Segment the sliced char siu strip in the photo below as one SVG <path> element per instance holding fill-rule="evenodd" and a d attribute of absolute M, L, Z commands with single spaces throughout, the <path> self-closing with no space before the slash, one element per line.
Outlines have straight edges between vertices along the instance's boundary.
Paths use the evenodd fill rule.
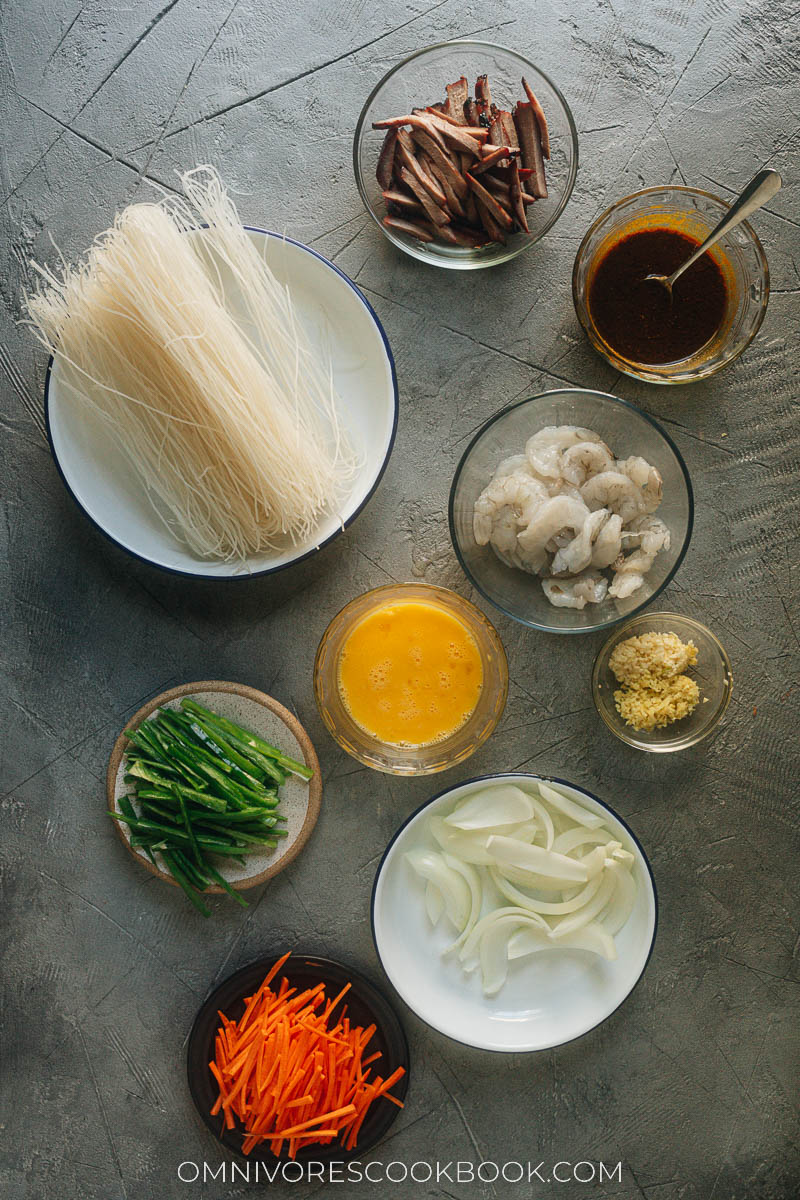
<path fill-rule="evenodd" d="M 507 145 L 512 149 L 519 150 L 520 146 L 519 140 L 514 120 L 511 113 L 507 111 L 501 111 L 498 117 L 502 134 L 501 142 Z"/>
<path fill-rule="evenodd" d="M 476 202 L 474 193 L 470 190 L 464 206 L 466 219 L 469 224 L 480 228 L 482 224 Z"/>
<path fill-rule="evenodd" d="M 420 162 L 415 153 L 415 146 L 409 133 L 402 128 L 398 133 L 396 166 L 404 166 L 408 171 L 429 194 L 437 205 L 443 207 L 446 202 L 446 196 L 439 184 Z"/>
<path fill-rule="evenodd" d="M 550 159 L 550 145 L 549 132 L 546 118 L 540 103 L 534 93 L 524 76 L 522 78 L 522 84 L 532 108 L 538 127 L 542 153 L 545 159 Z"/>
<path fill-rule="evenodd" d="M 450 218 L 444 208 L 435 202 L 423 184 L 404 165 L 400 170 L 400 179 L 415 195 L 435 225 L 443 225 L 449 222 Z M 446 203 L 446 198 L 442 192 L 444 203 Z"/>
<path fill-rule="evenodd" d="M 447 208 L 454 217 L 461 219 L 465 217 L 462 201 L 466 196 L 460 198 L 445 171 L 433 160 L 424 155 L 423 160 L 426 167 L 440 183 L 447 199 Z M 459 175 L 459 180 L 464 187 L 465 193 L 469 195 L 469 190 L 464 179 Z"/>
<path fill-rule="evenodd" d="M 482 204 L 480 200 L 476 199 L 477 208 L 483 227 L 491 240 L 503 244 L 506 242 L 506 236 L 504 230 L 493 217 L 490 211 Z"/>
<path fill-rule="evenodd" d="M 480 105 L 481 102 L 490 108 L 492 102 L 491 97 L 491 92 L 487 74 L 482 74 L 477 77 L 475 88 L 475 93 L 476 99 Z"/>
<path fill-rule="evenodd" d="M 463 125 L 467 123 L 464 113 L 464 106 L 469 94 L 467 79 L 463 76 L 458 80 L 451 84 L 446 85 L 447 101 L 443 110 L 445 115 L 453 119 L 456 124 Z"/>
<path fill-rule="evenodd" d="M 506 229 L 511 229 L 513 222 L 511 216 L 493 194 L 489 191 L 471 174 L 467 173 L 466 178 L 476 197 L 480 211 L 482 206 L 488 210 L 497 224 Z"/>
<path fill-rule="evenodd" d="M 523 190 L 521 193 L 521 197 L 522 201 L 526 206 L 531 204 L 535 202 L 536 197 L 531 195 Z"/>
<path fill-rule="evenodd" d="M 432 242 L 434 238 L 433 232 L 423 224 L 390 215 L 383 217 L 383 224 L 388 227 L 416 238 L 424 242 Z"/>
<path fill-rule="evenodd" d="M 471 168 L 472 174 L 477 175 L 482 174 L 494 167 L 502 165 L 500 160 L 510 158 L 512 153 L 509 147 L 505 146 L 500 146 L 490 151 L 485 151 L 482 161 Z"/>
<path fill-rule="evenodd" d="M 521 229 L 526 233 L 530 233 L 524 205 L 522 199 L 522 191 L 519 176 L 519 168 L 517 158 L 512 158 L 508 172 L 510 183 L 510 194 L 512 213 Z"/>
<path fill-rule="evenodd" d="M 481 181 L 486 188 L 495 195 L 501 198 L 504 202 L 507 201 L 510 195 L 510 183 L 508 180 L 499 178 L 497 175 L 487 174 Z"/>
<path fill-rule="evenodd" d="M 423 112 L 429 117 L 439 118 L 443 122 L 480 141 L 485 141 L 487 132 L 486 129 L 479 125 L 470 125 L 463 122 L 460 123 L 449 115 L 446 111 L 439 112 L 433 106 L 429 106 L 424 110 L 417 110 Z"/>
<path fill-rule="evenodd" d="M 376 172 L 376 178 L 382 190 L 389 188 L 393 179 L 397 133 L 397 129 L 389 129 L 386 134 L 379 157 Z"/>
<path fill-rule="evenodd" d="M 426 109 L 424 113 L 417 112 L 398 117 L 389 118 L 372 123 L 373 129 L 398 129 L 407 125 L 413 128 L 421 128 L 441 143 L 442 148 L 445 148 L 445 144 L 439 132 L 434 126 L 433 118 L 441 119 L 439 114 L 430 113 Z"/>
<path fill-rule="evenodd" d="M 531 190 L 536 198 L 547 198 L 544 164 L 538 126 L 530 102 L 517 102 L 514 114 L 514 120 L 519 138 L 524 166 L 533 170 L 530 180 Z"/>
<path fill-rule="evenodd" d="M 442 135 L 456 146 L 459 150 L 471 153 L 475 158 L 479 157 L 480 146 L 483 139 L 478 139 L 465 131 L 463 127 L 449 123 L 440 116 L 435 114 L 429 114 L 428 118 Z"/>
<path fill-rule="evenodd" d="M 444 187 L 441 175 L 446 176 L 450 187 L 460 198 L 465 198 L 468 192 L 468 188 L 460 170 L 460 155 L 456 155 L 459 162 L 459 167 L 455 166 L 448 152 L 443 152 L 435 141 L 424 131 L 418 129 L 411 132 L 411 136 L 414 142 L 425 152 L 428 157 L 440 170 L 435 174 Z"/>
<path fill-rule="evenodd" d="M 479 113 L 476 100 L 470 97 L 465 102 L 464 111 L 466 120 L 469 126 L 479 126 Z"/>
<path fill-rule="evenodd" d="M 402 191 L 396 187 L 383 190 L 382 194 L 387 204 L 392 204 L 406 211 L 420 213 L 424 211 L 422 206 L 412 194 Z"/>
<path fill-rule="evenodd" d="M 453 245 L 475 248 L 486 244 L 488 239 L 483 231 L 471 230 L 451 224 L 436 230 L 436 235 L 440 240 Z"/>

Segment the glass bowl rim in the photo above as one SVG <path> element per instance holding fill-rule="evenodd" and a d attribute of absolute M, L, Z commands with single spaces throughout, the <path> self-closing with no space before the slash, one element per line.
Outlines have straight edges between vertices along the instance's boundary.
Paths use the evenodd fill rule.
<path fill-rule="evenodd" d="M 478 269 L 498 265 L 512 260 L 542 239 L 552 228 L 561 216 L 573 192 L 579 164 L 579 144 L 578 131 L 571 108 L 560 88 L 547 73 L 535 63 L 515 50 L 497 43 L 467 37 L 450 39 L 421 47 L 403 58 L 386 72 L 372 89 L 362 107 L 357 120 L 353 140 L 353 169 L 357 188 L 365 209 L 387 240 L 409 256 L 427 265 L 449 269 Z M 566 117 L 572 151 L 572 158 L 562 197 L 546 224 L 538 234 L 528 236 L 523 243 L 512 249 L 500 246 L 492 257 L 454 259 L 421 257 L 383 225 L 368 198 L 359 159 L 359 150 L 368 110 L 378 93 L 392 77 L 413 61 L 431 52 L 456 46 L 482 47 L 510 55 L 541 76 L 556 94 Z"/>
<path fill-rule="evenodd" d="M 413 581 L 399 581 L 370 588 L 349 600 L 332 616 L 320 638 L 315 655 L 312 673 L 312 685 L 318 712 L 328 732 L 340 748 L 363 765 L 382 773 L 404 777 L 418 777 L 435 774 L 460 764 L 478 750 L 494 732 L 505 710 L 510 684 L 510 674 L 506 649 L 498 631 L 487 615 L 471 600 L 452 589 L 442 585 Z M 478 624 L 487 626 L 497 658 L 500 681 L 494 713 L 479 737 L 465 744 L 460 751 L 445 763 L 414 769 L 403 770 L 396 764 L 381 764 L 359 748 L 344 744 L 340 732 L 333 721 L 327 703 L 323 703 L 319 686 L 321 673 L 319 667 L 322 650 L 334 625 L 351 606 L 380 592 L 394 592 L 414 588 L 456 597 L 479 618 Z M 446 740 L 418 748 L 423 751 L 446 746 Z M 473 713 L 470 718 L 449 737 L 454 738 L 468 728 Z M 392 745 L 375 739 L 376 744 L 391 751 Z M 478 646 L 483 661 L 485 648 Z"/>
<path fill-rule="evenodd" d="M 596 711 L 608 729 L 620 740 L 631 747 L 652 753 L 670 753 L 690 748 L 698 744 L 714 731 L 726 713 L 731 701 L 733 688 L 733 673 L 729 656 L 720 640 L 712 630 L 695 618 L 672 611 L 661 611 L 650 614 L 640 612 L 631 616 L 627 622 L 606 639 L 594 659 L 591 674 L 591 692 Z M 655 743 L 650 745 L 637 738 L 638 731 L 627 732 L 623 724 L 618 724 L 599 704 L 597 694 L 598 690 L 597 681 L 601 663 L 612 640 L 621 638 L 629 629 L 635 629 L 642 621 L 663 619 L 668 623 L 682 622 L 692 630 L 700 632 L 712 643 L 718 654 L 723 666 L 725 681 L 722 699 L 702 729 L 671 744 Z"/>
<path fill-rule="evenodd" d="M 667 386 L 678 386 L 708 378 L 738 359 L 757 336 L 765 318 L 771 292 L 768 260 L 762 243 L 749 221 L 742 221 L 739 227 L 749 235 L 763 271 L 765 292 L 753 329 L 743 344 L 736 353 L 710 367 L 699 370 L 689 378 L 658 375 L 643 365 L 640 369 L 622 357 L 610 355 L 593 329 L 585 319 L 582 310 L 589 307 L 579 302 L 577 275 L 589 239 L 612 214 L 628 202 L 659 193 L 679 193 L 703 197 L 730 209 L 732 203 L 707 190 L 686 185 L 664 184 L 647 187 L 621 197 L 601 212 L 589 226 L 577 249 L 572 269 L 571 286 L 574 309 L 579 322 L 593 348 L 604 357 L 615 370 L 639 381 Z"/>
<path fill-rule="evenodd" d="M 694 496 L 689 472 L 682 454 L 669 434 L 651 415 L 628 400 L 592 388 L 555 388 L 513 402 L 490 417 L 475 433 L 461 457 L 454 473 L 448 501 L 448 520 L 451 542 L 460 566 L 470 583 L 488 602 L 505 615 L 525 626 L 542 632 L 560 635 L 587 635 L 608 629 L 639 616 L 643 610 L 657 599 L 672 580 L 682 563 L 690 544 L 694 522 Z M 493 598 L 475 578 L 465 562 L 456 534 L 455 521 L 455 495 L 458 483 L 469 456 L 478 442 L 491 427 L 503 417 L 526 404 L 566 392 L 596 396 L 627 408 L 646 420 L 666 442 L 675 456 L 686 486 L 688 507 L 687 527 L 682 546 L 671 569 L 657 589 L 630 612 L 582 629 L 553 627 L 518 615 Z"/>

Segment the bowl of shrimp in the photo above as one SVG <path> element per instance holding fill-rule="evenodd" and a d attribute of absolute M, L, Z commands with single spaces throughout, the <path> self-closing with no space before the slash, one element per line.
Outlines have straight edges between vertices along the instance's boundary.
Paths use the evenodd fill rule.
<path fill-rule="evenodd" d="M 686 464 L 672 439 L 652 417 L 623 399 L 591 390 L 561 388 L 517 402 L 492 416 L 472 439 L 457 468 L 449 497 L 449 523 L 454 549 L 465 574 L 481 595 L 511 618 L 542 631 L 567 634 L 595 632 L 632 617 L 660 595 L 682 563 L 691 538 L 694 508 L 692 488 Z"/>

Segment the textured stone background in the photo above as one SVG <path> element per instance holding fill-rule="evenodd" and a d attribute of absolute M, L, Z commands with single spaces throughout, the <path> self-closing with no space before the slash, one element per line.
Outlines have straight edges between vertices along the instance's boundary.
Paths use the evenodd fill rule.
<path fill-rule="evenodd" d="M 608 796 L 644 841 L 659 884 L 662 923 L 650 969 L 629 1002 L 597 1032 L 550 1054 L 499 1058 L 453 1045 L 403 1011 L 415 1058 L 409 1102 L 377 1158 L 623 1159 L 623 1181 L 612 1188 L 558 1186 L 561 1200 L 600 1194 L 656 1200 L 789 1200 L 798 1194 L 797 724 L 797 340 L 800 254 L 797 168 L 800 32 L 796 0 L 540 0 L 390 0 L 279 4 L 271 0 L 4 1 L 0 49 L 4 112 L 0 175 L 3 543 L 2 838 L 4 973 L 2 1194 L 8 1200 L 107 1200 L 250 1194 L 242 1186 L 184 1189 L 175 1178 L 180 1160 L 222 1160 L 191 1107 L 184 1081 L 183 1042 L 196 1009 L 213 982 L 252 958 L 288 944 L 349 959 L 381 980 L 368 928 L 368 898 L 377 859 L 397 823 L 435 788 L 464 776 L 463 768 L 433 780 L 396 781 L 359 768 L 335 748 L 318 721 L 310 687 L 313 652 L 329 617 L 354 594 L 389 579 L 424 578 L 469 592 L 449 545 L 443 509 L 452 472 L 469 432 L 506 401 L 562 383 L 596 386 L 635 401 L 666 423 L 690 466 L 698 507 L 693 545 L 663 604 L 699 617 L 719 633 L 733 659 L 735 698 L 720 736 L 698 751 L 666 759 L 626 750 L 603 729 L 591 706 L 588 669 L 601 638 L 548 639 L 492 615 L 508 648 L 513 682 L 502 726 L 468 766 L 471 773 L 527 766 L 569 777 Z M 17 323 L 29 256 L 76 255 L 125 202 L 149 195 L 148 179 L 173 182 L 175 169 L 214 161 L 240 194 L 242 216 L 312 243 L 357 280 L 385 323 L 397 360 L 403 407 L 396 450 L 379 493 L 352 529 L 312 561 L 277 578 L 218 587 L 171 578 L 130 560 L 94 532 L 63 490 L 42 435 L 43 358 Z M 564 88 L 580 129 L 581 166 L 573 198 L 555 231 L 509 267 L 467 276 L 431 271 L 394 252 L 364 215 L 351 177 L 350 138 L 364 95 L 397 59 L 429 42 L 479 31 L 540 61 Z M 125 856 L 103 811 L 103 768 L 118 728 L 146 697 L 178 681 L 211 677 L 244 680 L 292 704 L 318 744 L 325 777 L 324 812 L 308 850 L 243 913 L 221 902 L 207 924 Z M 787 186 L 755 223 L 768 253 L 774 289 L 763 331 L 744 359 L 711 382 L 676 391 L 640 386 L 614 373 L 587 349 L 573 315 L 567 279 L 585 226 L 611 200 L 642 185 L 684 180 L 729 197 L 765 162 L 782 170 Z M 446 1184 L 438 1195 L 502 1197 L 524 1189 Z M 311 127 L 314 159 L 295 151 Z"/>

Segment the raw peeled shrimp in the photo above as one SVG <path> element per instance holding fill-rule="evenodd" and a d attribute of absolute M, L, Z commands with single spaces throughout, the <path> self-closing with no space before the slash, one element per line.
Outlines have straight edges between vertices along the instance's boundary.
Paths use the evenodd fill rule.
<path fill-rule="evenodd" d="M 545 479 L 559 479 L 562 474 L 561 465 L 562 455 L 569 447 L 582 442 L 601 442 L 599 436 L 590 430 L 579 427 L 565 425 L 556 427 L 552 426 L 546 427 L 528 439 L 524 452 L 533 471 Z"/>
<path fill-rule="evenodd" d="M 671 540 L 669 529 L 661 519 L 650 514 L 646 514 L 631 521 L 621 537 L 621 545 L 623 549 L 641 548 L 645 553 L 654 557 L 661 549 L 669 549 Z"/>
<path fill-rule="evenodd" d="M 621 517 L 624 525 L 644 512 L 645 508 L 642 489 L 626 474 L 611 470 L 590 477 L 580 489 L 583 501 L 592 510 L 606 507 Z"/>
<path fill-rule="evenodd" d="M 473 522 L 474 535 L 477 545 L 485 545 L 493 540 L 493 532 L 496 526 L 502 526 L 501 540 L 505 542 L 512 514 L 517 527 L 528 526 L 541 502 L 549 498 L 546 489 L 528 474 L 520 470 L 515 470 L 510 473 L 494 478 L 482 492 L 475 504 Z"/>
<path fill-rule="evenodd" d="M 623 599 L 631 595 L 643 585 L 645 576 L 652 566 L 655 556 L 648 554 L 642 549 L 638 549 L 626 556 L 621 556 L 611 565 L 614 572 L 614 578 L 609 588 L 609 595 L 619 599 Z"/>
<path fill-rule="evenodd" d="M 606 568 L 619 557 L 622 547 L 622 518 L 617 514 L 611 514 L 600 529 L 593 546 L 591 564 L 595 568 Z"/>
<path fill-rule="evenodd" d="M 548 499 L 539 505 L 531 521 L 518 535 L 518 544 L 521 551 L 533 563 L 540 563 L 543 568 L 547 561 L 547 543 L 555 536 L 565 529 L 572 530 L 574 536 L 581 529 L 589 513 L 585 503 L 567 496 L 557 496 Z"/>
<path fill-rule="evenodd" d="M 542 587 L 551 604 L 582 609 L 586 603 L 600 603 L 608 595 L 620 600 L 633 594 L 642 584 L 659 551 L 670 548 L 670 533 L 663 521 L 652 515 L 662 501 L 662 475 L 644 458 L 634 455 L 618 460 L 596 432 L 582 427 L 566 425 L 544 427 L 526 441 L 524 454 L 513 454 L 502 461 L 474 507 L 474 534 L 478 545 L 491 544 L 496 555 L 509 566 L 546 577 Z M 610 568 L 613 573 L 611 584 L 598 572 Z"/>
<path fill-rule="evenodd" d="M 604 442 L 598 440 L 579 442 L 567 448 L 563 453 L 561 459 L 561 474 L 566 482 L 579 488 L 591 476 L 614 469 L 615 461 L 610 449 Z"/>
<path fill-rule="evenodd" d="M 632 456 L 616 462 L 616 470 L 630 478 L 642 492 L 642 512 L 651 513 L 655 511 L 661 502 L 663 489 L 662 478 L 658 470 L 641 457 L 637 456 Z"/>
<path fill-rule="evenodd" d="M 557 551 L 550 568 L 552 576 L 569 575 L 577 575 L 592 564 L 593 544 L 601 529 L 611 515 L 607 509 L 599 509 L 587 515 L 580 531 L 567 545 Z"/>
<path fill-rule="evenodd" d="M 600 603 L 605 599 L 608 589 L 608 583 L 598 572 L 589 570 L 572 579 L 542 579 L 542 586 L 545 594 L 550 603 L 557 607 L 565 607 L 582 610 L 587 603 Z"/>

